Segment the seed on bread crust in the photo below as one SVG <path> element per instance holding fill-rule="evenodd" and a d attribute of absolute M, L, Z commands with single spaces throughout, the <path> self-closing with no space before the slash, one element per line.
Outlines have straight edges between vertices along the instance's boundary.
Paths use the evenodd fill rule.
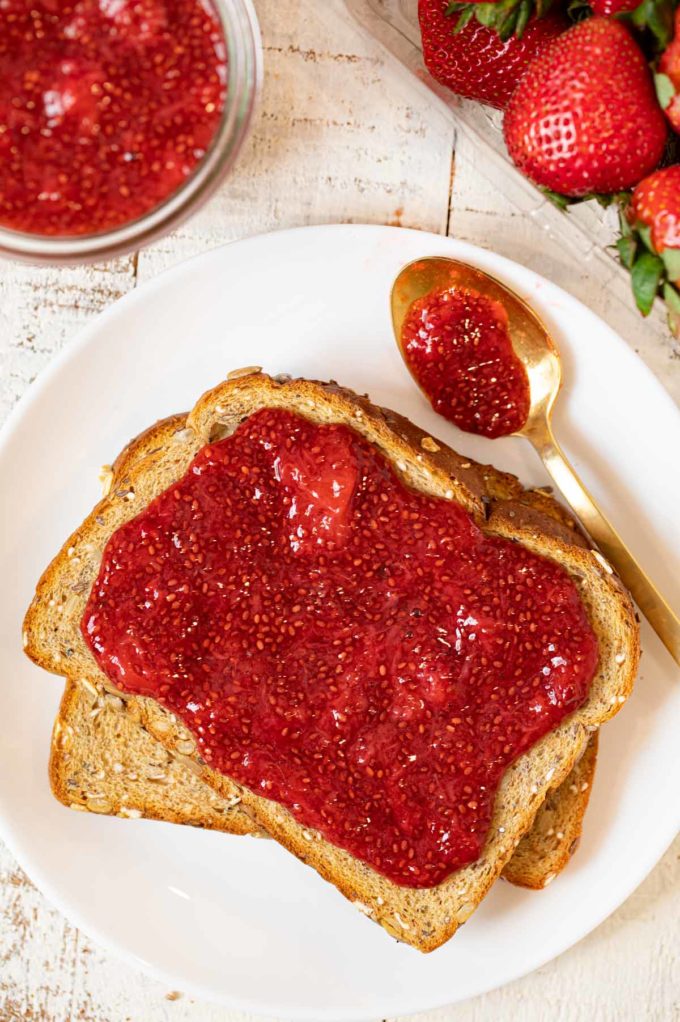
<path fill-rule="evenodd" d="M 612 567 L 604 556 L 597 550 L 591 548 L 591 554 L 595 559 L 604 569 L 608 574 L 613 575 L 614 571 Z"/>
<path fill-rule="evenodd" d="M 188 770 L 194 775 L 200 778 L 203 774 L 203 767 L 188 755 L 181 753 L 175 753 L 175 761 L 180 764 Z"/>
<path fill-rule="evenodd" d="M 262 373 L 262 366 L 248 366 L 230 371 L 225 378 L 228 381 L 236 380 L 248 376 Z"/>
<path fill-rule="evenodd" d="M 112 466 L 109 464 L 105 464 L 101 466 L 98 476 L 98 479 L 100 483 L 103 497 L 107 497 L 110 492 L 114 475 Z"/>
<path fill-rule="evenodd" d="M 192 756 L 196 751 L 196 747 L 195 742 L 191 739 L 187 738 L 181 740 L 176 743 L 176 748 L 179 753 L 186 756 Z"/>
<path fill-rule="evenodd" d="M 356 900 L 351 904 L 360 912 L 370 918 L 375 915 L 375 910 L 371 907 L 363 902 Z"/>
<path fill-rule="evenodd" d="M 87 796 L 86 806 L 88 810 L 95 813 L 105 815 L 109 815 L 112 810 L 112 805 L 107 799 L 102 796 L 97 795 Z"/>

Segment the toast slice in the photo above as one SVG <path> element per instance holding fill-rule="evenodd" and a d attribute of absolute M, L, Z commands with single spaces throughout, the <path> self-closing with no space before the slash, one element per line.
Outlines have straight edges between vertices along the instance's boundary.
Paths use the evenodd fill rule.
<path fill-rule="evenodd" d="M 181 753 L 168 754 L 125 712 L 126 704 L 117 696 L 99 690 L 84 678 L 79 686 L 67 684 L 54 728 L 49 770 L 54 795 L 70 809 L 135 818 L 140 816 L 240 834 L 257 833 L 264 836 L 235 798 L 226 802 L 199 780 L 195 762 Z M 525 835 L 503 872 L 504 878 L 517 885 L 537 889 L 543 887 L 567 864 L 580 836 L 596 762 L 597 734 L 592 734 L 586 752 L 564 783 L 551 793 L 540 808 L 531 830 Z M 183 427 L 187 416 L 176 416 L 133 442 L 124 454 L 128 459 L 153 453 L 154 435 Z M 577 540 L 573 521 L 561 506 L 550 499 L 541 501 L 542 491 L 533 491 L 532 500 L 569 530 L 570 537 Z M 517 488 L 514 479 L 490 467 L 484 467 L 485 481 L 493 480 L 496 496 L 511 496 Z M 114 474 L 108 465 L 103 472 L 106 496 Z"/>
<path fill-rule="evenodd" d="M 87 686 L 67 683 L 54 727 L 49 764 L 50 783 L 56 798 L 71 809 L 124 818 L 149 818 L 231 833 L 264 836 L 236 799 L 226 802 L 201 779 L 194 760 L 167 751 L 125 712 L 124 703 L 116 696 L 88 690 Z M 539 810 L 531 829 L 523 838 L 503 872 L 503 877 L 515 885 L 536 889 L 544 887 L 566 866 L 578 843 L 595 767 L 598 733 L 592 734 L 584 755 L 560 787 L 549 794 Z"/>
<path fill-rule="evenodd" d="M 333 384 L 273 378 L 248 369 L 202 396 L 188 417 L 165 420 L 133 442 L 112 467 L 110 491 L 75 532 L 42 576 L 25 622 L 25 649 L 35 662 L 54 673 L 110 690 L 111 686 L 97 666 L 78 629 L 104 546 L 114 531 L 182 476 L 195 455 L 205 444 L 230 434 L 242 420 L 261 408 L 284 408 L 318 423 L 342 423 L 354 429 L 385 455 L 404 483 L 431 495 L 455 501 L 469 512 L 482 530 L 523 544 L 528 550 L 557 562 L 571 575 L 599 642 L 599 661 L 586 703 L 514 762 L 505 773 L 495 799 L 492 819 L 482 856 L 433 888 L 404 888 L 297 822 L 287 810 L 204 765 L 190 733 L 176 717 L 148 698 L 118 694 L 135 718 L 168 749 L 192 758 L 203 780 L 227 802 L 237 797 L 254 822 L 333 884 L 371 918 L 397 938 L 427 952 L 443 944 L 473 912 L 528 831 L 547 793 L 564 781 L 584 751 L 590 734 L 618 711 L 632 690 L 639 657 L 639 632 L 631 600 L 605 560 L 583 545 L 582 539 L 555 510 L 555 501 L 541 492 L 526 492 L 514 477 L 475 464 L 430 437 L 402 417 Z"/>

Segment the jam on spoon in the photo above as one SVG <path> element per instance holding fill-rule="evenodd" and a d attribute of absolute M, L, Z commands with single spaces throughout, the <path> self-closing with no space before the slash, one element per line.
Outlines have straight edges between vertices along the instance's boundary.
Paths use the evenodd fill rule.
<path fill-rule="evenodd" d="M 406 315 L 402 328 L 401 347 L 410 369 L 436 411 L 463 430 L 492 438 L 509 435 L 522 428 L 526 421 L 530 405 L 529 383 L 524 366 L 513 350 L 508 329 L 508 315 L 502 303 L 469 288 L 452 287 L 432 292 L 413 302 Z"/>
<path fill-rule="evenodd" d="M 92 234 L 115 228 L 149 212 L 170 196 L 190 176 L 215 138 L 224 106 L 227 71 L 226 45 L 218 15 L 205 0 L 3 0 L 0 7 L 0 226 L 39 235 L 68 236 Z"/>

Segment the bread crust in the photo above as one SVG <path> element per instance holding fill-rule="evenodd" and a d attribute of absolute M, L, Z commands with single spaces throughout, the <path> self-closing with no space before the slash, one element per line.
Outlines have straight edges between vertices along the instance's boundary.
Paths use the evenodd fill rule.
<path fill-rule="evenodd" d="M 317 422 L 339 422 L 349 425 L 380 449 L 406 484 L 436 496 L 456 501 L 468 510 L 483 531 L 521 543 L 530 551 L 557 562 L 571 575 L 598 639 L 601 654 L 587 702 L 508 768 L 496 796 L 490 829 L 481 859 L 453 873 L 435 888 L 402 888 L 296 821 L 284 807 L 269 801 L 204 765 L 190 734 L 175 716 L 147 698 L 124 696 L 129 711 L 164 747 L 190 756 L 204 781 L 226 801 L 237 797 L 254 822 L 319 873 L 395 937 L 423 951 L 431 951 L 449 939 L 474 910 L 511 857 L 550 790 L 562 784 L 583 753 L 591 733 L 618 711 L 632 690 L 639 657 L 639 631 L 631 600 L 614 573 L 583 544 L 583 539 L 548 495 L 524 490 L 514 477 L 466 459 L 394 412 L 382 409 L 336 385 L 304 380 L 276 380 L 259 372 L 225 381 L 202 396 L 188 416 L 164 420 L 132 442 L 114 463 L 109 493 L 77 529 L 42 576 L 25 620 L 25 651 L 41 667 L 76 681 L 81 677 L 103 689 L 112 689 L 80 635 L 79 624 L 105 543 L 115 530 L 180 477 L 202 445 L 232 432 L 243 419 L 262 407 L 283 407 Z"/>

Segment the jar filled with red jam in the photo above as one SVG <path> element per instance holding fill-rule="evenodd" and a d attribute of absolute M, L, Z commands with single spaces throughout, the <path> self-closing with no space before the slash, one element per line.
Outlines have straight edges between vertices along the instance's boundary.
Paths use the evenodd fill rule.
<path fill-rule="evenodd" d="M 51 262 L 75 262 L 107 257 L 137 248 L 174 227 L 210 195 L 231 167 L 249 126 L 260 76 L 261 50 L 257 21 L 249 0 L 0 0 L 0 252 L 12 256 Z"/>

